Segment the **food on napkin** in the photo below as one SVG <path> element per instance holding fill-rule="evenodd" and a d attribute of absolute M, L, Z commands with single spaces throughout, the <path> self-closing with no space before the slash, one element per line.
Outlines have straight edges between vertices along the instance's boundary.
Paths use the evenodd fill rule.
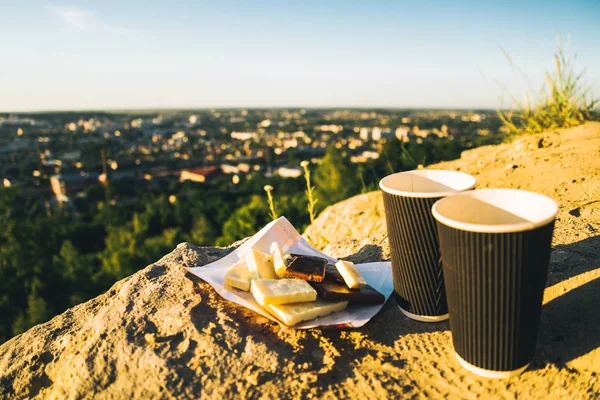
<path fill-rule="evenodd" d="M 246 255 L 246 260 L 248 268 L 254 279 L 276 279 L 278 278 L 275 272 L 273 264 L 273 257 L 270 255 L 254 249 L 250 249 L 250 250 Z"/>
<path fill-rule="evenodd" d="M 329 281 L 325 281 L 320 283 L 311 282 L 311 286 L 316 290 L 321 299 L 332 301 L 342 301 L 377 304 L 385 301 L 385 297 L 371 286 L 367 285 L 360 289 L 350 289 L 344 284 Z"/>
<path fill-rule="evenodd" d="M 306 281 L 297 279 L 256 279 L 252 281 L 250 291 L 258 303 L 263 306 L 267 304 L 282 304 L 306 302 L 315 300 L 317 296 L 317 292 Z"/>
<path fill-rule="evenodd" d="M 283 251 L 277 242 L 273 242 L 270 247 L 271 257 L 272 255 L 274 267 L 276 275 L 280 278 L 284 278 L 284 273 L 287 266 Z"/>
<path fill-rule="evenodd" d="M 353 262 L 343 260 L 339 260 L 335 265 L 338 271 L 342 276 L 347 286 L 351 289 L 359 289 L 367 285 L 367 283 L 361 274 L 355 266 Z"/>
<path fill-rule="evenodd" d="M 310 320 L 336 312 L 343 310 L 347 307 L 348 303 L 345 301 L 333 302 L 317 299 L 317 300 L 309 302 L 276 305 L 268 304 L 264 306 L 272 315 L 288 326 L 292 326 L 300 322 Z"/>
<path fill-rule="evenodd" d="M 291 254 L 291 262 L 287 266 L 283 272 L 283 276 L 287 278 L 303 279 L 303 280 L 315 282 L 322 282 L 325 276 L 326 268 L 328 261 L 325 259 L 320 257 L 295 254 Z"/>
<path fill-rule="evenodd" d="M 325 279 L 327 281 L 331 281 L 343 284 L 345 284 L 345 283 L 344 279 L 335 266 L 331 264 L 328 264 L 326 268 Z"/>
<path fill-rule="evenodd" d="M 243 265 L 238 263 L 233 266 L 227 273 L 224 278 L 225 285 L 245 291 L 249 291 L 251 283 L 251 274 L 249 270 Z"/>
<path fill-rule="evenodd" d="M 368 285 L 353 263 L 346 261 L 338 261 L 334 267 L 325 258 L 300 254 L 285 254 L 277 242 L 272 242 L 269 255 L 256 249 L 250 249 L 245 256 L 246 266 L 241 262 L 232 266 L 225 276 L 224 280 L 226 287 L 250 291 L 257 302 L 268 312 L 285 324 L 291 326 L 298 323 L 343 310 L 347 307 L 349 302 L 362 303 L 382 303 L 386 298 L 376 290 Z"/>
<path fill-rule="evenodd" d="M 236 263 L 240 263 L 248 268 L 247 257 L 258 258 L 248 254 L 252 249 L 261 251 L 271 256 L 274 270 L 276 257 L 272 256 L 276 245 L 281 253 L 279 267 L 287 266 L 291 261 L 290 253 L 318 256 L 328 260 L 329 264 L 326 269 L 324 282 L 331 282 L 332 277 L 336 277 L 345 285 L 342 277 L 334 266 L 336 260 L 322 253 L 310 246 L 283 216 L 272 222 L 228 255 L 205 266 L 187 268 L 190 272 L 201 278 L 214 287 L 217 293 L 226 299 L 236 303 L 281 324 L 289 324 L 295 320 L 286 317 L 286 322 L 282 321 L 285 317 L 278 318 L 265 306 L 261 306 L 255 299 L 252 293 L 239 290 L 224 282 L 224 278 Z M 319 316 L 315 319 L 298 322 L 293 325 L 293 329 L 304 329 L 324 326 L 347 327 L 361 327 L 368 321 L 380 310 L 383 303 L 375 305 L 356 303 L 349 303 L 348 308 L 323 316 Z M 392 274 L 389 262 L 374 263 L 356 266 L 370 284 L 387 298 L 393 291 Z M 313 302 L 327 301 L 317 294 Z M 250 281 L 260 279 L 250 272 Z M 302 319 L 312 317 L 318 314 L 302 315 Z M 229 276 L 235 275 L 236 267 Z M 277 241 L 277 245 L 272 244 Z"/>

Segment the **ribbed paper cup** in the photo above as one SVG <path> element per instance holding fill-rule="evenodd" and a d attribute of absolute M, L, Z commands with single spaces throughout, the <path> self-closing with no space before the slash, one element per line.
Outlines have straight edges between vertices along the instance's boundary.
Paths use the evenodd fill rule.
<path fill-rule="evenodd" d="M 391 257 L 395 297 L 402 312 L 410 318 L 425 322 L 436 322 L 448 319 L 448 310 L 445 293 L 443 273 L 441 264 L 436 222 L 431 213 L 431 207 L 437 200 L 460 191 L 472 189 L 476 182 L 475 178 L 465 173 L 443 170 L 415 170 L 388 175 L 379 182 L 383 195 Z"/>
<path fill-rule="evenodd" d="M 504 378 L 519 374 L 525 370 L 533 358 L 549 261 L 552 235 L 558 206 L 554 200 L 540 194 L 515 189 L 484 189 L 459 194 L 440 200 L 433 205 L 432 212 L 437 221 L 446 287 L 453 343 L 458 361 L 467 369 L 481 376 L 492 378 Z"/>

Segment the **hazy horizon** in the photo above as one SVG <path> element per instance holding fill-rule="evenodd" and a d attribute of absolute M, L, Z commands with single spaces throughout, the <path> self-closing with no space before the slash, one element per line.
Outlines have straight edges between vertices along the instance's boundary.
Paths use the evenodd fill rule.
<path fill-rule="evenodd" d="M 542 5 L 509 1 L 504 3 L 461 1 L 447 4 L 430 1 L 315 2 L 262 1 L 251 4 L 242 1 L 198 2 L 191 4 L 109 0 L 98 5 L 75 0 L 69 3 L 32 0 L 4 5 L 0 20 L 0 37 L 7 38 L 0 53 L 4 79 L 0 95 L 0 112 L 33 112 L 111 110 L 267 108 L 497 109 L 505 105 L 500 102 L 503 91 L 520 96 L 527 90 L 538 90 L 544 81 L 544 70 L 553 68 L 556 35 L 561 32 L 577 55 L 577 70 L 586 69 L 586 81 L 595 96 L 600 95 L 600 26 L 596 20 L 600 12 L 600 1 L 549 1 Z M 519 71 L 512 69 L 502 49 L 507 51 Z"/>
<path fill-rule="evenodd" d="M 485 111 L 489 112 L 498 110 L 493 108 L 471 107 L 460 108 L 452 107 L 386 107 L 378 106 L 374 107 L 366 106 L 326 106 L 322 107 L 308 106 L 262 106 L 245 107 L 237 106 L 229 107 L 225 106 L 221 107 L 181 107 L 141 108 L 115 108 L 93 109 L 75 109 L 53 110 L 54 109 L 20 111 L 0 110 L 0 114 L 15 114 L 22 115 L 26 114 L 63 113 L 92 113 L 96 112 L 115 113 L 149 113 L 172 112 L 218 111 L 233 110 L 272 110 L 287 109 L 294 110 L 298 109 L 309 110 L 365 110 L 416 111 L 420 110 L 435 111 Z"/>

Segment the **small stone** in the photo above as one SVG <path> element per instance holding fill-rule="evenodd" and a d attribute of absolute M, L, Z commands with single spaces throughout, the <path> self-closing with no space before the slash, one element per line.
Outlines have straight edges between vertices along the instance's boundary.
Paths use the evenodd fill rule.
<path fill-rule="evenodd" d="M 246 377 L 246 381 L 250 384 L 254 386 L 258 385 L 258 373 L 254 373 Z"/>
<path fill-rule="evenodd" d="M 145 341 L 150 344 L 154 344 L 156 343 L 155 336 L 154 334 L 150 333 L 146 333 L 144 336 Z"/>
<path fill-rule="evenodd" d="M 546 148 L 552 146 L 552 142 L 546 137 L 542 137 L 538 142 L 538 148 Z"/>

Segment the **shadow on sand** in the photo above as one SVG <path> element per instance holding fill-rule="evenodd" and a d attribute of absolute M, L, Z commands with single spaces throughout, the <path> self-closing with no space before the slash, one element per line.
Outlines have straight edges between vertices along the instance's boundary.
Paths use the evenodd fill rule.
<path fill-rule="evenodd" d="M 542 368 L 549 362 L 561 367 L 567 363 L 600 347 L 600 277 L 591 280 L 590 272 L 600 268 L 600 235 L 566 245 L 555 246 L 552 251 L 546 288 L 556 285 L 553 289 L 561 290 L 561 285 L 572 288 L 559 295 L 543 306 L 536 351 L 532 365 L 533 369 Z M 449 322 L 444 322 L 431 324 L 418 322 L 408 319 L 399 311 L 394 300 L 390 298 L 378 316 L 371 321 L 364 329 L 371 340 L 392 346 L 399 336 L 410 334 L 449 331 Z M 382 252 L 369 248 L 368 253 L 377 254 Z M 363 248 L 356 255 L 364 253 Z M 362 262 L 379 260 L 369 259 Z"/>
<path fill-rule="evenodd" d="M 561 366 L 600 347 L 600 236 L 596 236 L 567 245 L 560 245 L 553 249 L 547 287 L 555 285 L 553 292 L 564 290 L 564 292 L 544 305 L 541 318 L 537 353 L 542 360 Z"/>

